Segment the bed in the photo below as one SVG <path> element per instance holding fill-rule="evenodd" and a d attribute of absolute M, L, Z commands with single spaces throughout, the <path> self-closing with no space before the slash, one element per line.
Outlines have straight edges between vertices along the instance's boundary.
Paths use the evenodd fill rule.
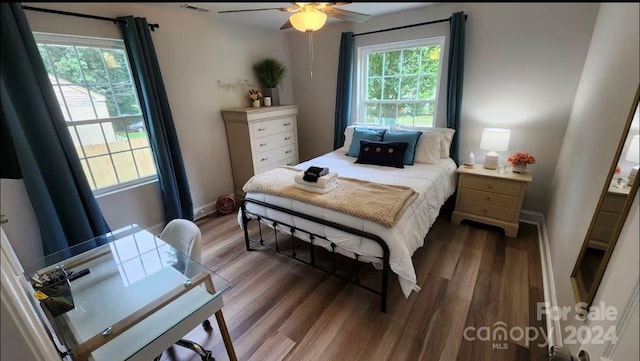
<path fill-rule="evenodd" d="M 354 164 L 355 158 L 345 154 L 349 144 L 344 147 L 292 167 L 301 172 L 311 166 L 328 167 L 339 175 L 339 180 L 343 178 L 357 179 L 384 184 L 409 187 L 415 191 L 415 195 L 406 205 L 393 226 L 389 227 L 370 220 L 327 209 L 298 200 L 261 192 L 247 192 L 238 215 L 238 221 L 245 231 L 245 239 L 250 250 L 247 222 L 258 219 L 271 228 L 275 228 L 284 233 L 295 234 L 296 238 L 362 262 L 368 262 L 384 272 L 390 270 L 397 275 L 400 286 L 406 298 L 414 291 L 420 291 L 411 257 L 418 248 L 424 245 L 425 236 L 435 221 L 443 204 L 455 192 L 457 179 L 455 162 L 450 158 L 439 159 L 432 164 L 417 163 L 403 168 L 396 168 L 365 164 Z M 381 309 L 385 313 L 386 303 L 387 282 L 384 274 L 381 293 L 382 298 Z M 349 142 L 349 129 L 345 133 Z"/>

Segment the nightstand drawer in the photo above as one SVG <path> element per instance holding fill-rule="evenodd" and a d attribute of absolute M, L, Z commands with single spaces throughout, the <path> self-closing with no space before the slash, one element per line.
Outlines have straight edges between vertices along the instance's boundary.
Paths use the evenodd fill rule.
<path fill-rule="evenodd" d="M 256 139 L 279 133 L 290 131 L 293 131 L 295 126 L 295 118 L 292 117 L 288 118 L 276 119 L 267 121 L 259 122 L 252 124 L 252 128 Z"/>
<path fill-rule="evenodd" d="M 492 206 L 475 202 L 470 201 L 460 200 L 459 207 L 455 210 L 458 211 L 465 212 L 494 219 L 498 219 L 506 221 L 514 221 L 514 216 L 518 213 L 513 209 Z"/>
<path fill-rule="evenodd" d="M 523 187 L 522 182 L 515 182 L 488 177 L 482 177 L 465 174 L 460 177 L 461 187 L 490 192 L 515 196 L 519 196 Z"/>
<path fill-rule="evenodd" d="M 468 188 L 461 188 L 459 197 L 464 201 L 470 201 L 487 205 L 499 207 L 512 209 L 516 209 L 518 205 L 518 197 L 514 196 L 476 190 Z"/>
<path fill-rule="evenodd" d="M 289 132 L 280 133 L 256 139 L 255 145 L 255 149 L 256 153 L 261 153 L 261 152 L 277 148 L 283 146 L 295 143 L 295 137 L 293 131 L 287 131 Z"/>

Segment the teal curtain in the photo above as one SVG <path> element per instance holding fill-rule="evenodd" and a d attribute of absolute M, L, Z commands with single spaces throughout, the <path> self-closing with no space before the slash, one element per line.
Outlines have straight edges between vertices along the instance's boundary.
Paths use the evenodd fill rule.
<path fill-rule="evenodd" d="M 45 254 L 51 254 L 110 231 L 96 202 L 82 168 L 43 62 L 40 56 L 30 27 L 19 3 L 0 3 L 1 52 L 0 63 L 0 79 L 1 114 L 13 142 L 27 192 L 39 225 Z"/>
<path fill-rule="evenodd" d="M 351 112 L 351 104 L 353 89 L 353 78 L 354 56 L 355 43 L 353 35 L 353 32 L 343 32 L 341 36 L 338 70 L 335 115 L 334 140 L 334 150 L 343 146 L 344 142 L 344 131 L 350 122 Z"/>
<path fill-rule="evenodd" d="M 157 169 L 164 211 L 165 223 L 177 218 L 193 220 L 193 208 L 191 196 L 178 139 L 175 128 L 159 65 L 148 24 L 145 18 L 127 16 L 119 18 L 120 28 L 127 50 L 128 56 L 147 128 L 151 147 L 154 153 Z"/>
<path fill-rule="evenodd" d="M 466 18 L 463 12 L 458 12 L 453 14 L 450 20 L 450 32 L 447 83 L 447 127 L 456 129 L 451 145 L 450 156 L 458 165 L 459 162 L 459 145 L 460 123 L 462 108 L 463 80 L 464 70 L 465 23 Z"/>

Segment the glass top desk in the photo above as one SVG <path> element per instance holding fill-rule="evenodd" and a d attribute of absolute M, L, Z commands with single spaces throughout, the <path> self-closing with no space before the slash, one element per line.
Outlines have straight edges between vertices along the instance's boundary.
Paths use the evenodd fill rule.
<path fill-rule="evenodd" d="M 88 274 L 69 282 L 74 309 L 54 317 L 46 307 L 40 307 L 54 332 L 70 353 L 73 360 L 113 361 L 122 360 L 152 360 L 189 332 L 215 313 L 230 361 L 236 358 L 221 309 L 223 305 L 222 293 L 230 288 L 230 283 L 147 231 L 135 225 L 131 225 L 50 255 L 25 266 L 25 275 L 28 280 L 36 273 L 40 275 L 57 268 L 77 272 L 88 269 Z M 37 308 L 38 301 L 32 296 L 33 301 Z"/>

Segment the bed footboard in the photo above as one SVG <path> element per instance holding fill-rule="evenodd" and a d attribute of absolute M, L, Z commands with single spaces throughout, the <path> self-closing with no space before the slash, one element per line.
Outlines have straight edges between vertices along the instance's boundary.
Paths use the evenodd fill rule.
<path fill-rule="evenodd" d="M 387 303 L 388 284 L 389 268 L 389 249 L 385 241 L 379 236 L 343 225 L 284 208 L 279 206 L 248 198 L 244 198 L 241 202 L 241 214 L 246 247 L 248 251 L 252 250 L 250 245 L 252 242 L 293 258 L 314 268 L 321 270 L 376 294 L 380 295 L 381 299 L 380 309 L 382 313 L 386 313 Z M 382 262 L 383 262 L 381 286 L 379 290 L 366 286 L 360 282 L 356 269 L 354 277 L 344 277 L 336 273 L 335 254 L 336 245 L 326 238 L 295 226 L 260 215 L 249 212 L 246 208 L 246 203 L 251 203 L 272 209 L 297 217 L 301 218 L 339 230 L 345 232 L 370 239 L 379 244 L 383 252 Z M 319 266 L 316 261 L 315 248 L 314 240 L 319 238 L 330 242 L 332 262 L 332 267 L 328 269 Z M 310 251 L 310 262 L 297 257 L 295 246 L 295 232 L 307 234 L 311 244 Z M 291 232 L 292 246 L 292 250 L 291 254 L 283 252 L 282 253 L 278 244 L 277 231 L 278 226 Z M 273 227 L 275 236 L 275 248 L 265 245 L 262 235 L 262 227 L 261 223 L 266 220 Z M 254 220 L 258 221 L 260 240 L 255 240 L 250 238 L 248 228 L 249 222 Z M 359 255 L 354 253 L 356 262 L 362 264 L 358 261 Z"/>

